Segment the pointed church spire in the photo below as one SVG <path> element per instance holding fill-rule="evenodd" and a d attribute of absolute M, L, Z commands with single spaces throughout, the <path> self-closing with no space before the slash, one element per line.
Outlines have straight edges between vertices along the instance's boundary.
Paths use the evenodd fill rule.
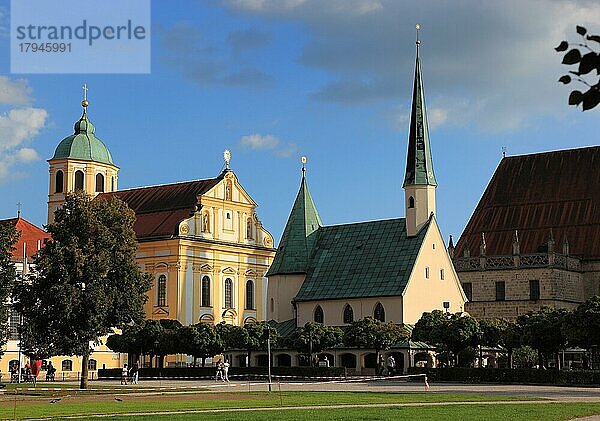
<path fill-rule="evenodd" d="M 313 201 L 308 188 L 305 175 L 306 170 L 305 166 L 306 162 L 306 158 L 302 156 L 302 176 L 300 188 L 294 203 L 283 233 L 280 243 L 272 264 L 266 276 L 281 274 L 306 273 L 308 263 L 316 237 L 316 231 L 323 225 Z"/>
<path fill-rule="evenodd" d="M 428 130 L 424 88 L 421 71 L 419 52 L 420 41 L 419 36 L 420 25 L 417 23 L 416 56 L 416 61 L 411 114 L 409 139 L 406 172 L 403 186 L 414 185 L 426 185 L 437 186 L 437 182 L 434 175 Z"/>

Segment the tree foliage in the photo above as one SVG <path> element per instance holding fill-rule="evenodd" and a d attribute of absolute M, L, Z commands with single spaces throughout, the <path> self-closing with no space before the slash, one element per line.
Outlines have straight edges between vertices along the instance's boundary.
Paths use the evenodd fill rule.
<path fill-rule="evenodd" d="M 573 312 L 567 323 L 565 332 L 567 339 L 571 345 L 578 346 L 588 350 L 595 345 L 600 345 L 600 297 L 594 296 L 578 306 Z"/>
<path fill-rule="evenodd" d="M 196 366 L 196 359 L 201 358 L 203 367 L 206 358 L 219 354 L 223 349 L 223 343 L 217 332 L 216 328 L 213 324 L 205 323 L 198 323 L 198 324 L 182 327 L 178 333 L 179 352 L 192 356 L 194 361 L 194 366 Z"/>
<path fill-rule="evenodd" d="M 315 322 L 307 322 L 304 326 L 294 331 L 286 340 L 286 345 L 290 348 L 295 350 L 302 354 L 319 353 L 339 345 L 342 343 L 344 332 L 338 327 L 328 326 Z"/>
<path fill-rule="evenodd" d="M 577 65 L 576 70 L 572 70 L 567 74 L 559 78 L 559 81 L 566 85 L 575 80 L 588 89 L 583 92 L 578 90 L 571 91 L 568 101 L 569 105 L 577 106 L 581 104 L 583 112 L 597 106 L 600 102 L 600 66 L 600 35 L 594 35 L 588 34 L 587 29 L 581 26 L 577 26 L 576 31 L 581 38 L 580 42 L 570 43 L 566 41 L 562 41 L 555 49 L 558 53 L 566 52 L 563 57 L 562 63 L 570 66 Z M 595 71 L 595 75 L 591 76 L 593 71 Z"/>
<path fill-rule="evenodd" d="M 540 366 L 543 366 L 542 357 L 551 354 L 556 354 L 560 349 L 565 347 L 567 343 L 567 339 L 565 333 L 565 327 L 570 315 L 569 311 L 565 309 L 559 308 L 542 307 L 539 311 L 522 315 L 517 318 L 517 324 L 520 326 L 523 333 L 523 345 L 527 345 L 537 350 L 540 358 Z"/>
<path fill-rule="evenodd" d="M 476 345 L 478 341 L 476 335 L 478 331 L 479 327 L 478 321 L 464 313 L 445 313 L 439 310 L 435 310 L 431 312 L 425 312 L 416 324 L 411 334 L 412 340 L 422 341 L 435 346 L 442 354 L 452 352 L 455 358 L 462 351 L 470 346 Z"/>
<path fill-rule="evenodd" d="M 384 323 L 374 319 L 373 317 L 366 317 L 366 318 L 352 322 L 347 328 L 344 333 L 344 343 L 349 346 L 367 349 L 372 349 L 376 351 L 376 357 L 378 362 L 380 352 L 389 349 L 396 344 L 406 339 L 409 336 L 405 329 L 391 322 Z"/>
<path fill-rule="evenodd" d="M 0 349 L 3 350 L 9 336 L 9 328 L 8 324 L 9 316 L 9 306 L 8 308 L 9 297 L 12 291 L 16 278 L 16 272 L 14 264 L 11 260 L 12 254 L 15 249 L 14 245 L 17 241 L 20 235 L 13 224 L 9 223 L 0 224 L 0 317 Z"/>
<path fill-rule="evenodd" d="M 135 216 L 125 203 L 115 198 L 104 200 L 93 200 L 83 192 L 68 193 L 64 205 L 55 212 L 55 222 L 48 225 L 47 229 L 51 238 L 35 257 L 35 271 L 15 291 L 16 307 L 24 315 L 25 325 L 22 343 L 26 349 L 51 355 L 82 355 L 82 388 L 87 387 L 87 364 L 92 344 L 97 343 L 98 338 L 112 332 L 112 328 L 120 328 L 126 324 L 141 321 L 144 317 L 143 306 L 147 298 L 146 293 L 151 285 L 151 276 L 141 271 L 135 260 L 137 244 L 133 227 Z"/>

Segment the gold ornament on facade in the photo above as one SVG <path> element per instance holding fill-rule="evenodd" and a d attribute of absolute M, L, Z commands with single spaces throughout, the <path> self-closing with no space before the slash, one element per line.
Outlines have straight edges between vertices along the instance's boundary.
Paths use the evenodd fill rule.
<path fill-rule="evenodd" d="M 185 235 L 187 235 L 189 232 L 189 226 L 186 224 L 182 224 L 180 228 L 180 234 Z"/>
<path fill-rule="evenodd" d="M 267 247 L 271 248 L 273 245 L 273 240 L 269 237 L 268 236 L 264 238 L 263 243 L 265 247 Z"/>

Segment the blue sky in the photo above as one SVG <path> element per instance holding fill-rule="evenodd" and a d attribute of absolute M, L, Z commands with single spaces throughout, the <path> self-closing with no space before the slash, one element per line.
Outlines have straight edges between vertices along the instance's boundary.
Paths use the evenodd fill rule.
<path fill-rule="evenodd" d="M 242 184 L 259 205 L 258 215 L 278 242 L 300 183 L 300 155 L 308 155 L 308 184 L 325 225 L 405 216 L 402 186 L 406 158 L 408 122 L 414 65 L 414 23 L 421 22 L 422 60 L 435 171 L 438 182 L 438 217 L 444 236 L 459 237 L 501 158 L 503 145 L 511 155 L 597 145 L 598 110 L 583 112 L 567 105 L 568 89 L 555 81 L 566 71 L 553 47 L 563 39 L 576 40 L 575 24 L 586 25 L 591 32 L 600 33 L 600 6 L 599 2 L 546 0 L 489 2 L 471 1 L 329 0 L 266 0 L 152 1 L 152 69 L 150 74 L 58 74 L 46 75 L 10 74 L 8 29 L 10 8 L 7 0 L 0 0 L 0 95 L 0 219 L 15 216 L 17 202 L 23 203 L 23 217 L 39 225 L 46 223 L 49 159 L 60 140 L 70 134 L 81 113 L 81 84 L 88 83 L 89 115 L 120 169 L 120 189 L 212 177 L 220 173 L 224 148 L 232 150 L 232 166 Z"/>

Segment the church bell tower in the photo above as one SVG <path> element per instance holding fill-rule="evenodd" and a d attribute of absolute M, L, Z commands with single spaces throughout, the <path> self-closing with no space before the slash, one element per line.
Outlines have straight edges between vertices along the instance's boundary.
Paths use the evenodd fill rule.
<path fill-rule="evenodd" d="M 64 203 L 66 193 L 81 190 L 93 196 L 105 192 L 112 192 L 117 190 L 118 172 L 119 168 L 114 165 L 110 152 L 101 140 L 95 136 L 95 127 L 89 119 L 87 113 L 88 102 L 87 97 L 87 86 L 83 84 L 83 100 L 81 104 L 83 108 L 83 113 L 81 117 L 75 124 L 73 134 L 63 139 L 58 145 L 52 158 L 48 160 L 50 173 L 48 209 L 48 223 L 52 223 L 54 219 L 54 212 Z"/>
<path fill-rule="evenodd" d="M 417 235 L 419 231 L 427 222 L 432 214 L 436 214 L 436 192 L 437 182 L 434 175 L 427 121 L 424 88 L 421 71 L 419 52 L 420 43 L 419 34 L 420 25 L 417 24 L 416 57 L 415 73 L 413 91 L 408 148 L 406 171 L 403 187 L 405 191 L 406 233 L 408 237 Z"/>

